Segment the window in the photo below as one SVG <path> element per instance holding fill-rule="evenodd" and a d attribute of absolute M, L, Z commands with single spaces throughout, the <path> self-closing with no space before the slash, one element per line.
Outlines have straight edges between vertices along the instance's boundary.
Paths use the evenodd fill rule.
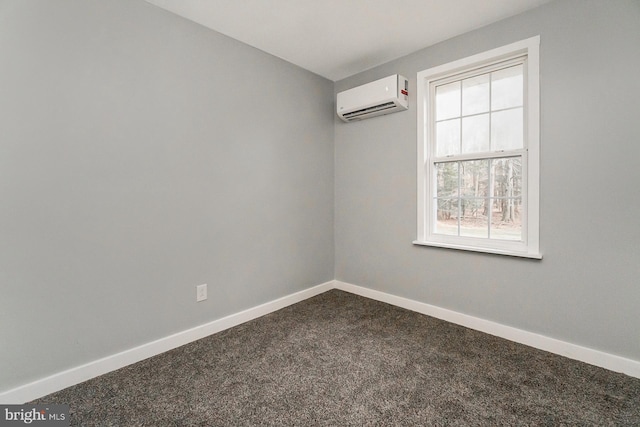
<path fill-rule="evenodd" d="M 414 244 L 452 248 L 534 258 L 541 258 L 539 251 L 539 86 L 538 55 L 539 37 L 535 37 L 418 73 L 418 237 Z"/>

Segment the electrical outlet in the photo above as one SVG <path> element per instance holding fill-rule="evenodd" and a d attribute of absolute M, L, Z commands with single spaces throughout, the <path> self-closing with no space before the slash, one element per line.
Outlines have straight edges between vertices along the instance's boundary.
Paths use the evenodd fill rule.
<path fill-rule="evenodd" d="M 203 285 L 198 285 L 196 288 L 196 301 L 198 302 L 203 301 L 207 299 L 207 284 L 201 284 Z"/>

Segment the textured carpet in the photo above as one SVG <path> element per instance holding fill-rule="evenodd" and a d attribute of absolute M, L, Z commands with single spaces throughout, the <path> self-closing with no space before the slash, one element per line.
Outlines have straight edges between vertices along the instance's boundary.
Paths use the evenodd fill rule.
<path fill-rule="evenodd" d="M 336 290 L 332 290 L 274 313 L 42 398 L 33 403 L 70 404 L 72 425 L 169 426 L 313 425 L 345 426 L 378 425 L 640 425 L 640 380 L 528 347 L 396 307 Z"/>

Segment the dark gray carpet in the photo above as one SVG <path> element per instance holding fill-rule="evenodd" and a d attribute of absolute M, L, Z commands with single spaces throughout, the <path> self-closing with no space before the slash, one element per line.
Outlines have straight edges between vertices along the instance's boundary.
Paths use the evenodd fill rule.
<path fill-rule="evenodd" d="M 72 425 L 171 426 L 309 425 L 351 426 L 372 425 L 640 425 L 640 380 L 508 341 L 399 308 L 336 290 L 326 293 L 231 329 L 39 399 L 37 403 L 70 404 Z"/>

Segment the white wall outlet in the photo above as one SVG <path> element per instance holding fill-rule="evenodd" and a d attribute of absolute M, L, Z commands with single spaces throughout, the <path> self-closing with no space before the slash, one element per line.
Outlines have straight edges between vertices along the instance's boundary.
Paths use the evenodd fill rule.
<path fill-rule="evenodd" d="M 201 284 L 203 285 L 198 285 L 196 288 L 196 301 L 198 302 L 203 301 L 207 299 L 207 284 Z"/>

